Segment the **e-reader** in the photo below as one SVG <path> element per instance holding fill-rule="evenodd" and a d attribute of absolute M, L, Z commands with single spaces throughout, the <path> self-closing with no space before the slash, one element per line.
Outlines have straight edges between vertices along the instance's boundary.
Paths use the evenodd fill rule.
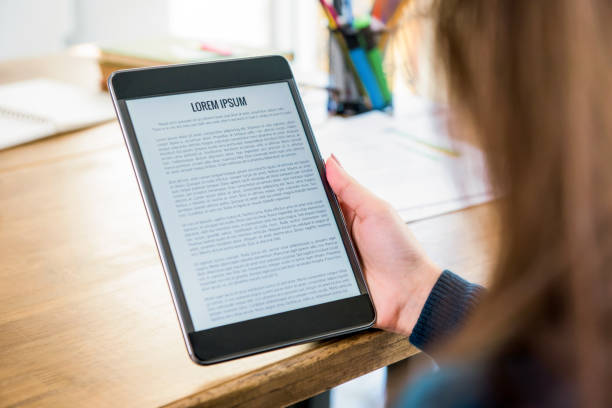
<path fill-rule="evenodd" d="M 200 364 L 209 364 L 293 344 L 316 340 L 369 328 L 375 322 L 375 313 L 356 253 L 337 201 L 326 180 L 324 165 L 289 65 L 281 56 L 262 57 L 116 71 L 109 79 L 108 84 L 147 213 L 190 358 Z"/>

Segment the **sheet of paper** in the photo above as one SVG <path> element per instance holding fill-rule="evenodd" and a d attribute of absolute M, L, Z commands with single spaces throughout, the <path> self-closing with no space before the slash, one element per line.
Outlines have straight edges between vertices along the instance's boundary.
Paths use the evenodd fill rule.
<path fill-rule="evenodd" d="M 379 112 L 373 112 L 350 118 L 333 117 L 313 130 L 324 158 L 333 153 L 337 156 L 344 168 L 360 182 L 379 196 L 388 201 L 397 209 L 406 222 L 456 210 L 491 200 L 493 196 L 486 178 L 483 156 L 480 150 L 466 143 L 454 142 L 447 136 L 441 121 L 442 115 L 434 110 L 425 107 L 412 113 L 393 116 Z"/>

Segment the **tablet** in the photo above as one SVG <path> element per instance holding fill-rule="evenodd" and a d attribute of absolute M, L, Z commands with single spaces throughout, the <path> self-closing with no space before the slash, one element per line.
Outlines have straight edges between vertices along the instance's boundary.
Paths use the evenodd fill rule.
<path fill-rule="evenodd" d="M 109 87 L 147 212 L 190 357 L 197 363 L 208 364 L 293 344 L 321 339 L 371 327 L 376 318 L 359 263 L 337 201 L 326 180 L 324 166 L 288 63 L 280 56 L 264 57 L 118 71 L 109 78 Z"/>

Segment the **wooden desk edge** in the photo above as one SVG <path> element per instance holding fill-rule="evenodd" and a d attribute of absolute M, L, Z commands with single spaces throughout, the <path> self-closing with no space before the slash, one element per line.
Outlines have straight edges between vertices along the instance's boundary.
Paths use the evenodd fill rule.
<path fill-rule="evenodd" d="M 405 336 L 377 330 L 371 330 L 350 337 L 327 341 L 320 347 L 314 348 L 292 357 L 261 368 L 256 371 L 223 383 L 215 387 L 197 392 L 189 396 L 165 405 L 168 408 L 205 407 L 237 407 L 241 406 L 260 407 L 286 406 L 322 392 L 321 384 L 325 384 L 327 389 L 418 353 L 417 349 L 411 345 Z"/>

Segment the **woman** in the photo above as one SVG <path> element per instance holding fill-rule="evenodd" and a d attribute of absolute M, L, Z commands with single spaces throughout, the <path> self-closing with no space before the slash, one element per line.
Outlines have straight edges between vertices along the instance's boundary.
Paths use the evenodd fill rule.
<path fill-rule="evenodd" d="M 488 293 L 435 265 L 420 248 L 395 211 L 348 176 L 334 156 L 327 161 L 327 177 L 340 202 L 363 262 L 364 271 L 378 314 L 377 327 L 408 335 L 414 344 L 428 352 L 436 345 L 446 344 L 438 361 L 442 369 L 411 384 L 401 400 L 401 406 L 565 406 L 612 407 L 612 3 L 608 0 L 509 1 L 497 0 L 442 0 L 435 5 L 436 52 L 444 74 L 453 120 L 461 131 L 475 134 L 487 156 L 492 181 L 504 193 L 500 208 L 503 236 L 502 248 Z"/>

